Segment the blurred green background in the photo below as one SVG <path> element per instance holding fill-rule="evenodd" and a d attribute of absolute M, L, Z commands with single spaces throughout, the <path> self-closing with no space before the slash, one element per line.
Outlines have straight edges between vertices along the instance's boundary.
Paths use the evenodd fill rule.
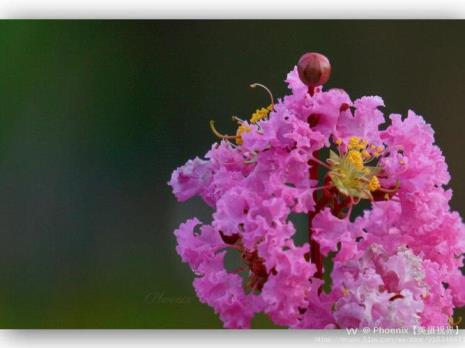
<path fill-rule="evenodd" d="M 195 215 L 208 222 L 211 211 L 198 198 L 182 204 L 177 203 L 166 184 L 173 169 L 196 155 L 203 155 L 215 140 L 209 130 L 208 121 L 216 118 L 218 129 L 231 133 L 235 130 L 230 115 L 235 114 L 246 116 L 269 101 L 263 92 L 247 88 L 251 82 L 261 82 L 270 87 L 277 98 L 287 92 L 283 79 L 302 53 L 313 50 L 326 54 L 332 62 L 333 74 L 327 87 L 343 87 L 354 99 L 364 95 L 381 94 L 387 106 L 384 111 L 405 113 L 411 108 L 423 115 L 436 131 L 437 142 L 444 151 L 452 174 L 453 208 L 465 215 L 464 177 L 465 71 L 464 21 L 442 21 L 1 21 L 0 29 L 0 328 L 218 328 L 222 325 L 208 306 L 198 303 L 191 285 L 193 274 L 176 254 L 173 230 L 186 219 Z M 271 327 L 268 320 L 261 316 L 254 320 L 254 327 Z M 299 228 L 305 228 L 305 218 L 299 220 Z"/>

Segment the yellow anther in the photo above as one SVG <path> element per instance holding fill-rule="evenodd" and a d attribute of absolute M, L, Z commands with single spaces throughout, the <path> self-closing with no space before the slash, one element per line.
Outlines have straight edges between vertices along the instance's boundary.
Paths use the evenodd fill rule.
<path fill-rule="evenodd" d="M 370 149 L 374 150 L 378 147 L 376 145 L 372 144 L 370 145 Z"/>
<path fill-rule="evenodd" d="M 351 150 L 350 150 L 347 155 L 348 160 L 352 163 L 355 168 L 359 170 L 363 170 L 364 167 L 363 160 L 361 153 L 359 151 Z"/>
<path fill-rule="evenodd" d="M 243 142 L 242 138 L 242 134 L 246 132 L 250 132 L 251 130 L 251 129 L 248 125 L 244 123 L 239 126 L 236 133 L 235 140 L 237 145 L 241 145 Z"/>
<path fill-rule="evenodd" d="M 375 191 L 380 188 L 380 184 L 378 178 L 376 176 L 372 176 L 368 184 L 368 187 L 371 192 Z"/>
<path fill-rule="evenodd" d="M 353 136 L 349 139 L 348 147 L 350 150 L 359 148 L 358 147 L 360 142 L 360 138 Z"/>
<path fill-rule="evenodd" d="M 366 150 L 363 150 L 362 152 L 362 156 L 365 160 L 370 158 L 371 157 L 370 153 Z"/>
<path fill-rule="evenodd" d="M 337 139 L 335 142 L 335 144 L 339 146 L 340 145 L 342 144 L 342 140 L 341 139 Z"/>
<path fill-rule="evenodd" d="M 343 287 L 342 289 L 343 295 L 344 297 L 348 297 L 350 294 L 349 288 L 348 290 L 346 287 Z"/>
<path fill-rule="evenodd" d="M 384 151 L 384 147 L 382 146 L 377 146 L 376 150 L 377 148 L 377 152 L 381 152 Z"/>
<path fill-rule="evenodd" d="M 368 146 L 368 142 L 355 136 L 352 136 L 349 140 L 348 146 L 349 150 L 364 150 Z"/>
<path fill-rule="evenodd" d="M 405 165 L 407 163 L 403 160 L 401 160 L 398 162 L 402 165 Z"/>
<path fill-rule="evenodd" d="M 263 119 L 268 116 L 269 112 L 272 110 L 273 106 L 271 105 L 270 104 L 267 108 L 263 107 L 260 109 L 258 109 L 251 115 L 250 122 L 254 124 L 255 123 Z"/>

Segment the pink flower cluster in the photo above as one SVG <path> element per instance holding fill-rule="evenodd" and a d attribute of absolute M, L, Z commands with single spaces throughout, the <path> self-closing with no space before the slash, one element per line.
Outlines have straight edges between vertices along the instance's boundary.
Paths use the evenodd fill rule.
<path fill-rule="evenodd" d="M 450 178 L 442 151 L 435 145 L 432 127 L 411 110 L 404 119 L 399 115 L 390 115 L 388 125 L 380 108 L 384 106 L 382 98 L 374 96 L 363 97 L 354 101 L 341 89 L 324 90 L 317 88 L 312 94 L 301 81 L 295 68 L 286 78 L 292 93 L 277 102 L 269 114 L 257 122 L 245 121 L 240 143 L 225 139 L 215 143 L 203 159 L 195 158 L 173 172 L 170 184 L 177 199 L 182 202 L 198 194 L 214 211 L 211 223 L 202 223 L 196 218 L 185 221 L 175 232 L 178 241 L 177 252 L 195 273 L 194 288 L 200 300 L 213 308 L 227 328 L 249 328 L 256 313 L 263 312 L 276 324 L 293 328 L 320 328 L 450 326 L 454 308 L 465 305 L 465 278 L 459 269 L 463 267 L 465 247 L 465 228 L 459 215 L 450 209 L 451 190 L 445 188 Z M 344 196 L 329 180 L 325 182 L 308 175 L 316 165 L 324 171 L 325 165 L 344 180 L 344 173 L 336 172 L 333 162 L 320 157 L 330 149 L 340 148 L 342 156 L 346 156 L 353 137 L 366 141 L 368 151 L 380 148 L 377 154 L 361 152 L 376 163 L 376 176 L 370 200 Z M 309 237 L 316 243 L 323 258 L 332 258 L 332 269 L 320 270 L 331 278 L 328 291 L 312 257 L 310 242 L 297 246 L 293 239 L 296 229 L 288 216 L 295 213 L 308 214 L 311 221 Z M 238 252 L 245 270 L 234 272 L 225 268 L 224 259 L 228 252 Z M 369 207 L 358 217 L 351 216 L 352 206 L 363 200 Z M 338 202 L 346 198 L 347 204 L 338 208 Z M 324 195 L 330 197 L 322 204 Z"/>

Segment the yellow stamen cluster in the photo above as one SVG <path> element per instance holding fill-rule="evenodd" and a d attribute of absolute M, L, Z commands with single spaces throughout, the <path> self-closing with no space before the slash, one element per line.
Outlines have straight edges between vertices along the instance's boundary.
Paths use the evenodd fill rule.
<path fill-rule="evenodd" d="M 243 133 L 250 132 L 251 130 L 251 129 L 246 123 L 242 123 L 238 128 L 236 133 L 235 140 L 235 141 L 237 145 L 241 145 L 243 143 L 242 136 Z"/>
<path fill-rule="evenodd" d="M 373 192 L 379 189 L 380 188 L 380 184 L 378 179 L 377 176 L 372 176 L 368 184 L 368 187 L 371 192 Z"/>
<path fill-rule="evenodd" d="M 271 104 L 269 106 L 258 109 L 251 115 L 250 119 L 250 124 L 248 122 L 242 120 L 235 116 L 233 116 L 233 120 L 236 120 L 239 124 L 235 135 L 228 135 L 222 134 L 216 130 L 213 119 L 210 122 L 210 127 L 212 131 L 215 135 L 221 139 L 226 140 L 235 140 L 236 144 L 239 145 L 243 144 L 242 134 L 251 131 L 252 129 L 249 125 L 254 124 L 267 117 L 274 107 L 274 99 L 272 94 L 270 90 L 265 86 L 258 83 L 254 83 L 249 86 L 253 88 L 258 87 L 263 88 L 269 95 L 271 100 Z M 261 125 L 257 125 L 259 130 Z"/>
<path fill-rule="evenodd" d="M 370 159 L 371 157 L 370 153 L 366 150 L 363 150 L 361 153 L 364 160 Z"/>
<path fill-rule="evenodd" d="M 367 164 L 377 158 L 384 149 L 382 146 L 370 145 L 367 141 L 355 136 L 349 138 L 346 149 L 339 147 L 343 142 L 336 140 L 335 142 L 338 147 L 338 154 L 330 150 L 330 157 L 327 162 L 330 164 L 329 175 L 333 183 L 342 194 L 356 198 L 373 199 L 372 193 L 382 188 L 377 175 L 382 169 L 376 165 L 374 167 Z"/>
<path fill-rule="evenodd" d="M 259 109 L 256 110 L 255 113 L 252 114 L 250 120 L 251 123 L 254 124 L 263 119 L 266 118 L 271 111 L 273 107 L 273 105 L 271 104 L 267 107 L 263 107 Z"/>
<path fill-rule="evenodd" d="M 258 109 L 252 114 L 250 118 L 250 122 L 251 124 L 255 124 L 259 121 L 267 117 L 270 112 L 271 112 L 273 108 L 273 104 L 271 104 L 267 107 L 263 107 L 259 109 Z M 238 128 L 236 132 L 236 137 L 235 141 L 237 145 L 241 145 L 243 143 L 242 136 L 243 133 L 252 131 L 251 130 L 251 129 L 246 122 L 242 122 Z"/>
<path fill-rule="evenodd" d="M 352 136 L 349 140 L 348 146 L 349 150 L 365 150 L 368 144 L 368 142 L 363 140 L 358 137 Z"/>
<path fill-rule="evenodd" d="M 382 146 L 377 146 L 371 143 L 370 148 L 372 150 L 374 158 L 375 157 L 379 157 L 384 150 L 384 147 Z"/>
<path fill-rule="evenodd" d="M 384 150 L 384 147 L 382 146 L 378 146 L 377 145 L 376 150 L 373 154 L 373 156 L 378 157 L 379 157 Z"/>
<path fill-rule="evenodd" d="M 377 146 L 373 144 L 369 145 L 368 147 L 368 142 L 359 138 L 359 137 L 354 136 L 349 139 L 349 141 L 347 145 L 349 150 L 352 150 L 361 151 L 364 160 L 367 160 L 373 157 L 377 158 L 378 157 L 379 157 L 384 150 L 384 146 Z M 340 144 L 335 143 L 338 145 Z M 367 150 L 369 149 L 370 151 Z"/>
<path fill-rule="evenodd" d="M 363 170 L 364 169 L 364 165 L 362 155 L 359 151 L 354 150 L 350 150 L 347 155 L 347 159 L 352 163 L 355 168 L 359 170 Z"/>

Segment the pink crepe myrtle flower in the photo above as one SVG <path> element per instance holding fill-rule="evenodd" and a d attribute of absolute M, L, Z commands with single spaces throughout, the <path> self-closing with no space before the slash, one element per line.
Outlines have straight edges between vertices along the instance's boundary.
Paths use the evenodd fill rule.
<path fill-rule="evenodd" d="M 212 307 L 227 328 L 249 328 L 256 313 L 265 313 L 275 324 L 292 328 L 326 328 L 444 326 L 455 325 L 452 317 L 454 308 L 465 305 L 465 278 L 460 270 L 464 265 L 465 227 L 459 214 L 450 210 L 451 190 L 446 187 L 450 179 L 444 155 L 434 142 L 434 129 L 420 116 L 409 110 L 406 118 L 396 114 L 385 117 L 382 111 L 384 103 L 380 96 L 367 96 L 352 101 L 347 93 L 340 89 L 324 90 L 322 86 L 330 74 L 329 62 L 323 55 L 308 53 L 286 78 L 291 93 L 276 102 L 268 89 L 257 83 L 251 87 L 263 87 L 271 95 L 271 105 L 257 110 L 247 121 L 235 117 L 239 127 L 234 135 L 223 135 L 211 124 L 212 130 L 220 139 L 202 159 L 196 157 L 174 171 L 169 184 L 179 202 L 198 195 L 214 209 L 211 222 L 203 224 L 195 217 L 181 224 L 175 232 L 178 253 L 195 273 L 194 287 L 200 301 Z M 308 218 L 308 241 L 300 246 L 295 243 L 296 228 L 290 218 L 292 214 L 306 214 Z M 237 251 L 243 267 L 236 272 L 225 267 L 225 254 Z M 361 202 L 369 203 L 360 216 L 356 216 L 352 208 Z M 323 259 L 333 266 L 325 270 Z"/>

